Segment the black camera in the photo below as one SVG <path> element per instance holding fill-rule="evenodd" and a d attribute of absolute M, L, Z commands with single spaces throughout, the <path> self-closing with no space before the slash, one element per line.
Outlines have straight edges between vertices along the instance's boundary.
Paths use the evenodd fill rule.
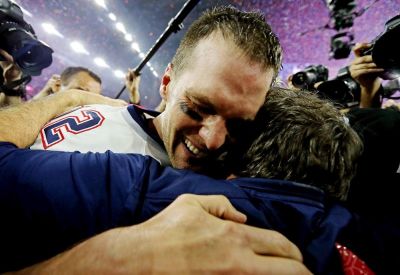
<path fill-rule="evenodd" d="M 322 83 L 317 87 L 317 94 L 322 98 L 331 100 L 335 103 L 339 104 L 346 107 L 350 107 L 358 103 L 360 99 L 360 94 L 361 90 L 359 85 L 351 76 L 348 70 L 348 66 L 343 68 L 339 69 L 338 74 L 336 78 Z"/>
<path fill-rule="evenodd" d="M 362 55 L 371 55 L 374 62 L 377 66 L 384 69 L 384 72 L 379 76 L 384 79 L 390 79 L 392 80 L 400 77 L 400 58 L 398 40 L 400 36 L 400 14 L 388 20 L 385 24 L 385 30 L 371 42 L 371 47 L 362 53 Z M 351 76 L 347 67 L 340 69 L 336 78 L 325 82 L 319 85 L 317 89 L 318 93 L 321 97 L 330 99 L 337 103 L 341 104 L 342 106 L 349 107 L 360 102 L 360 86 Z M 391 84 L 387 87 L 383 86 L 383 92 L 382 96 L 389 97 L 397 87 L 393 88 Z"/>
<path fill-rule="evenodd" d="M 292 79 L 292 83 L 295 87 L 303 89 L 310 89 L 310 90 L 314 89 L 314 84 L 318 82 L 326 81 L 328 78 L 328 70 L 325 66 L 321 65 L 309 65 L 311 66 L 307 66 L 304 70 L 297 73 L 293 75 Z"/>
<path fill-rule="evenodd" d="M 47 67 L 52 63 L 52 56 L 53 50 L 44 43 L 38 40 L 31 25 L 24 21 L 23 17 L 23 13 L 20 7 L 14 3 L 8 0 L 0 0 L 0 49 L 4 50 L 13 57 L 14 62 L 18 65 L 24 75 L 31 76 L 35 76 L 40 75 L 42 70 Z"/>
<path fill-rule="evenodd" d="M 366 55 L 371 54 L 374 62 L 377 66 L 385 70 L 380 76 L 381 78 L 386 79 L 394 79 L 400 77 L 400 49 L 399 45 L 400 29 L 400 14 L 388 20 L 385 24 L 385 30 L 379 35 L 371 42 L 372 46 L 361 54 Z"/>

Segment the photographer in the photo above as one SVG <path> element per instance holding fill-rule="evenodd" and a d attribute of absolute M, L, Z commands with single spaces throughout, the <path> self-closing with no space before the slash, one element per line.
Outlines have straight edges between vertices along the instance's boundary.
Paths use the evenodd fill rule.
<path fill-rule="evenodd" d="M 380 107 L 380 95 L 378 92 L 381 87 L 382 81 L 379 76 L 380 73 L 384 72 L 384 69 L 380 68 L 373 62 L 372 55 L 363 55 L 363 51 L 364 52 L 372 46 L 366 43 L 357 43 L 353 49 L 355 57 L 351 64 L 348 68 L 351 76 L 360 86 L 360 101 L 359 108 Z"/>
<path fill-rule="evenodd" d="M 47 67 L 52 63 L 52 49 L 37 39 L 34 31 L 31 25 L 24 21 L 23 17 L 23 13 L 20 7 L 14 3 L 8 0 L 0 0 L 0 93 L 0 106 L 11 105 L 20 103 L 25 97 L 25 85 L 31 80 L 31 76 L 35 76 L 40 75 L 42 70 Z"/>
<path fill-rule="evenodd" d="M 306 67 L 303 71 L 288 77 L 288 85 L 294 85 L 300 90 L 304 84 L 316 88 L 319 96 L 330 99 L 339 105 L 345 112 L 350 124 L 361 138 L 364 144 L 364 151 L 359 161 L 356 176 L 351 185 L 349 195 L 346 204 L 353 211 L 360 215 L 365 223 L 361 226 L 372 232 L 380 245 L 374 249 L 370 250 L 366 248 L 364 243 L 355 244 L 354 250 L 359 249 L 363 251 L 360 256 L 374 268 L 378 273 L 390 274 L 390 270 L 394 270 L 399 255 L 397 250 L 400 245 L 400 216 L 397 209 L 398 194 L 400 190 L 400 148 L 397 143 L 400 138 L 400 111 L 396 108 L 381 109 L 381 97 L 387 96 L 382 84 L 382 79 L 393 79 L 398 76 L 399 61 L 396 46 L 396 39 L 400 30 L 399 24 L 385 32 L 371 43 L 358 43 L 353 49 L 355 57 L 349 66 L 341 69 L 335 79 L 326 81 L 319 85 L 315 80 L 323 75 L 317 71 L 316 66 Z M 397 17 L 387 22 L 396 22 Z M 378 269 L 380 264 L 383 269 Z M 296 81 L 294 75 L 298 76 Z"/>
<path fill-rule="evenodd" d="M 352 79 L 359 84 L 360 98 L 359 108 L 352 108 L 347 114 L 350 124 L 360 136 L 364 144 L 364 151 L 360 160 L 356 176 L 351 185 L 347 204 L 350 208 L 369 221 L 369 226 L 376 236 L 381 236 L 381 247 L 387 247 L 380 254 L 379 259 L 370 251 L 364 251 L 363 259 L 374 265 L 385 261 L 385 269 L 379 272 L 384 273 L 390 273 L 398 259 L 398 254 L 397 250 L 400 244 L 400 217 L 398 213 L 396 203 L 398 199 L 400 176 L 400 148 L 397 143 L 400 138 L 400 113 L 397 107 L 382 109 L 382 97 L 386 96 L 382 84 L 382 79 L 396 79 L 399 64 L 395 41 L 399 29 L 399 25 L 394 25 L 371 43 L 357 43 L 353 49 L 355 57 L 348 69 Z M 396 24 L 398 16 L 388 21 Z"/>

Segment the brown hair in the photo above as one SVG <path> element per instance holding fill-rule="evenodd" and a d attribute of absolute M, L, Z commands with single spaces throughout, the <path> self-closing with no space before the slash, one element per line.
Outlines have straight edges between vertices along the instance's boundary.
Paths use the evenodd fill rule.
<path fill-rule="evenodd" d="M 266 68 L 273 68 L 276 77 L 281 67 L 282 55 L 281 47 L 278 38 L 272 31 L 270 26 L 266 23 L 263 15 L 258 12 L 245 12 L 229 6 L 220 6 L 207 11 L 192 24 L 183 38 L 177 51 L 172 61 L 175 74 L 183 70 L 188 63 L 192 52 L 201 39 L 205 39 L 213 33 L 218 31 L 222 34 L 224 38 L 229 38 L 253 61 L 261 64 Z"/>
<path fill-rule="evenodd" d="M 70 78 L 76 74 L 81 72 L 85 72 L 86 73 L 100 84 L 102 83 L 101 79 L 98 75 L 91 71 L 87 68 L 83 67 L 68 67 L 61 73 L 60 80 L 61 78 L 61 83 L 65 85 L 66 84 L 69 82 Z"/>
<path fill-rule="evenodd" d="M 283 179 L 300 182 L 318 187 L 325 191 L 329 196 L 343 200 L 347 197 L 350 183 L 355 174 L 357 160 L 362 152 L 362 142 L 356 132 L 345 122 L 344 118 L 336 108 L 329 102 L 318 98 L 315 94 L 304 91 L 298 92 L 281 88 L 272 88 L 268 94 L 265 102 L 256 119 L 256 124 L 262 131 L 241 159 L 239 170 L 235 172 L 241 176 Z"/>

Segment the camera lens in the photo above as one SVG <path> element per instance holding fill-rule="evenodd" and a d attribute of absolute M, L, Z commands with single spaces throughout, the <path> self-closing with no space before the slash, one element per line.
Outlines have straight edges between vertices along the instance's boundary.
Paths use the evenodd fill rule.
<path fill-rule="evenodd" d="M 22 67 L 28 67 L 37 65 L 40 61 L 42 57 L 43 54 L 41 49 L 39 45 L 32 45 L 32 41 L 27 41 L 24 43 L 26 43 L 20 51 L 21 53 L 19 57 L 18 56 L 19 65 Z"/>
<path fill-rule="evenodd" d="M 36 41 L 29 41 L 28 44 L 23 47 L 20 51 L 21 53 L 16 62 L 25 74 L 30 75 L 36 76 L 41 74 L 41 70 L 49 66 L 52 62 L 52 50 L 48 47 L 43 44 L 39 43 Z"/>
<path fill-rule="evenodd" d="M 13 57 L 14 61 L 18 65 L 25 75 L 35 76 L 40 75 L 41 71 L 52 63 L 52 49 L 37 39 L 30 33 L 25 30 L 15 22 L 7 22 L 2 25 L 6 26 L 6 30 L 2 33 L 2 39 L 1 44 L 3 49 Z"/>
<path fill-rule="evenodd" d="M 307 73 L 305 72 L 299 72 L 295 74 L 294 73 L 292 80 L 293 85 L 298 88 L 306 88 L 308 83 Z"/>
<path fill-rule="evenodd" d="M 317 88 L 319 96 L 323 98 L 328 99 L 341 104 L 345 104 L 349 102 L 353 102 L 359 99 L 359 94 L 360 92 L 358 84 L 350 78 L 340 78 L 338 79 L 330 80 L 325 82 L 321 84 Z"/>

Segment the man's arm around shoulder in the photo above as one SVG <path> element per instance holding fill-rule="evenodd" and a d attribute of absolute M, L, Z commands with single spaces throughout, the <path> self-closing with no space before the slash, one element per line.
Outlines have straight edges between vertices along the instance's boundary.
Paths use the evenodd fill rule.
<path fill-rule="evenodd" d="M 21 148 L 29 147 L 35 140 L 41 128 L 49 121 L 56 116 L 74 107 L 90 104 L 105 104 L 115 106 L 122 106 L 127 104 L 121 100 L 115 100 L 99 95 L 86 92 L 79 90 L 70 90 L 66 91 L 18 105 L 0 109 L 0 141 L 10 142 Z"/>

